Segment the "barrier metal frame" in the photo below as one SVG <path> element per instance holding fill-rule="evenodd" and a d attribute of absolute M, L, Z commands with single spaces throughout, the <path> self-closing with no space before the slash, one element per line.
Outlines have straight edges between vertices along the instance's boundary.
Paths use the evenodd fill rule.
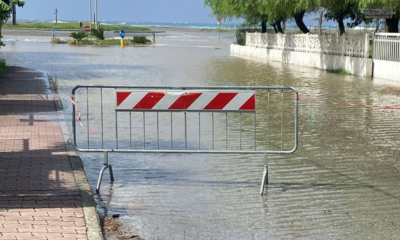
<path fill-rule="evenodd" d="M 268 155 L 273 154 L 292 154 L 298 149 L 298 108 L 299 94 L 296 89 L 290 86 L 223 86 L 201 87 L 176 87 L 154 86 L 124 86 L 116 85 L 112 86 L 96 85 L 77 85 L 72 90 L 71 97 L 73 98 L 72 109 L 72 122 L 73 140 L 72 142 L 75 149 L 80 152 L 104 152 L 104 161 L 103 166 L 100 172 L 96 187 L 96 192 L 99 193 L 102 179 L 105 170 L 109 168 L 110 179 L 112 183 L 114 180 L 114 176 L 111 164 L 108 163 L 109 152 L 118 153 L 182 153 L 205 154 L 253 154 L 264 155 L 264 169 L 260 191 L 260 195 L 263 195 L 265 186 L 269 184 L 268 179 L 268 167 L 267 163 Z M 183 91 L 198 90 L 218 90 L 225 91 L 248 90 L 283 90 L 291 90 L 294 94 L 294 144 L 293 149 L 286 151 L 261 151 L 254 149 L 254 151 L 244 150 L 183 150 L 147 149 L 118 149 L 94 148 L 84 149 L 77 146 L 77 137 L 76 115 L 75 94 L 77 90 L 82 88 L 86 89 L 88 91 L 93 88 L 101 89 L 101 105 L 103 109 L 103 97 L 102 95 L 103 89 L 112 89 L 119 90 L 123 89 L 130 90 L 178 90 Z M 155 110 L 135 110 L 135 112 L 167 112 L 164 110 L 159 111 Z M 185 110 L 173 110 L 168 112 L 190 112 Z M 217 111 L 194 111 L 197 112 L 219 112 Z M 118 132 L 117 119 L 116 121 L 116 131 Z M 121 111 L 115 109 L 116 114 Z M 101 112 L 102 117 L 103 119 L 103 112 Z M 184 129 L 188 129 L 186 125 Z M 255 116 L 256 111 L 255 109 L 254 116 Z M 186 120 L 186 113 L 185 115 L 185 122 Z"/>

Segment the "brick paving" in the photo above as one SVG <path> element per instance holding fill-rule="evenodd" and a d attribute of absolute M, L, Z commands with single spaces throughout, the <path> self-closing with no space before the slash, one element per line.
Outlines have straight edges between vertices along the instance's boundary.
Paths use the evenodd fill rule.
<path fill-rule="evenodd" d="M 0 76 L 0 239 L 88 239 L 81 199 L 71 166 L 58 120 L 56 108 L 47 84 L 47 79 L 43 74 L 28 69 L 16 67 L 8 67 Z"/>

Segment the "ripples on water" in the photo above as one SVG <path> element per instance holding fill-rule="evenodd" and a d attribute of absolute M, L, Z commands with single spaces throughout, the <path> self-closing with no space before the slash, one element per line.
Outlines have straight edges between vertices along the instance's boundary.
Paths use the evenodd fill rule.
<path fill-rule="evenodd" d="M 98 200 L 101 214 L 109 215 L 118 213 L 126 231 L 138 233 L 146 239 L 281 239 L 291 238 L 318 239 L 395 239 L 400 237 L 400 191 L 398 187 L 400 166 L 399 157 L 400 110 L 383 109 L 376 106 L 398 106 L 400 102 L 400 88 L 356 77 L 337 75 L 314 69 L 271 63 L 265 63 L 230 57 L 226 41 L 216 45 L 214 38 L 198 44 L 192 42 L 184 46 L 160 40 L 162 46 L 141 48 L 97 47 L 80 47 L 42 43 L 9 42 L 7 47 L 1 49 L 0 58 L 6 58 L 9 65 L 19 65 L 45 71 L 57 76 L 66 114 L 70 116 L 70 105 L 69 94 L 73 86 L 82 84 L 202 86 L 213 85 L 291 85 L 300 92 L 300 140 L 304 143 L 295 154 L 286 156 L 270 156 L 268 162 L 270 169 L 270 184 L 264 197 L 259 196 L 263 162 L 262 156 L 236 155 L 220 155 L 110 154 L 110 162 L 113 166 L 116 182 L 110 185 L 106 174 Z M 93 188 L 102 164 L 102 154 L 82 154 L 87 172 Z M 369 106 L 363 107 L 354 104 L 364 104 Z M 339 104 L 346 102 L 354 105 Z"/>

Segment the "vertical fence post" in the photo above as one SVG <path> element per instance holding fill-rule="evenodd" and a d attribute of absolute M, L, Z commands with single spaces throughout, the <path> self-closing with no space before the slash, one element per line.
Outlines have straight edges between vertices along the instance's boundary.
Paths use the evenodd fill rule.
<path fill-rule="evenodd" d="M 376 39 L 376 34 L 374 33 L 372 37 L 373 37 L 373 42 L 372 40 L 373 45 L 372 54 L 372 59 L 374 60 L 376 56 L 376 46 L 377 48 Z"/>
<path fill-rule="evenodd" d="M 369 35 L 367 32 L 365 35 L 365 43 L 364 54 L 364 58 L 367 59 L 369 58 Z"/>
<path fill-rule="evenodd" d="M 346 51 L 345 40 L 345 36 L 343 35 L 339 37 L 341 39 L 342 45 L 342 56 L 345 56 Z"/>

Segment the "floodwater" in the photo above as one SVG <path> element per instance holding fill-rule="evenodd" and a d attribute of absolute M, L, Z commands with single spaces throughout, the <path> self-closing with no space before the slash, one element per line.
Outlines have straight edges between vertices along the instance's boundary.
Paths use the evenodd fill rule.
<path fill-rule="evenodd" d="M 107 172 L 101 187 L 101 194 L 96 196 L 100 214 L 108 216 L 119 214 L 126 235 L 138 234 L 145 239 L 394 239 L 400 239 L 400 151 L 400 111 L 389 107 L 400 107 L 400 87 L 392 83 L 384 83 L 374 80 L 334 74 L 315 69 L 229 57 L 229 42 L 233 41 L 231 34 L 222 34 L 220 43 L 216 34 L 183 33 L 175 35 L 165 35 L 158 39 L 159 46 L 126 48 L 55 45 L 39 42 L 7 42 L 7 47 L 1 48 L 0 58 L 6 58 L 9 65 L 18 65 L 47 72 L 57 78 L 66 116 L 70 120 L 71 104 L 69 95 L 72 88 L 77 84 L 196 86 L 281 85 L 294 86 L 300 93 L 300 115 L 299 138 L 303 145 L 292 155 L 271 155 L 268 160 L 270 185 L 266 188 L 264 197 L 259 195 L 264 163 L 263 156 L 252 155 L 110 154 L 110 162 L 114 169 L 115 182 L 110 184 Z M 101 154 L 81 154 L 91 183 L 94 189 L 103 160 Z"/>

